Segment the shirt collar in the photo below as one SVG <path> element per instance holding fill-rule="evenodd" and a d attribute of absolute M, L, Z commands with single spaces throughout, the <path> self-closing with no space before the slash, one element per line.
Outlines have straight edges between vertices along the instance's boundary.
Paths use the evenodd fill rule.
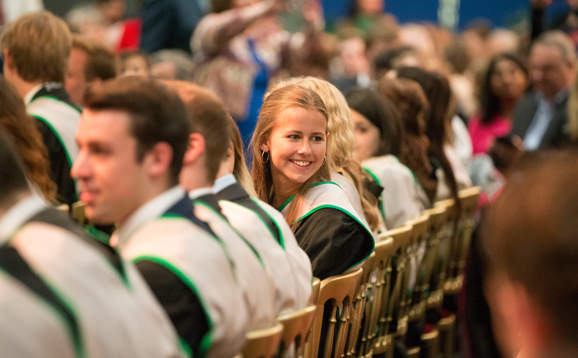
<path fill-rule="evenodd" d="M 3 244 L 10 240 L 19 228 L 28 220 L 41 211 L 47 208 L 43 200 L 38 195 L 31 195 L 11 207 L 0 219 L 0 244 Z"/>
<path fill-rule="evenodd" d="M 140 226 L 159 217 L 169 209 L 174 204 L 180 200 L 185 195 L 185 191 L 180 186 L 175 186 L 152 199 L 136 210 L 118 230 L 116 234 L 117 238 L 114 243 L 116 245 L 121 245 L 129 239 Z"/>
<path fill-rule="evenodd" d="M 555 94 L 554 99 L 554 104 L 558 104 L 568 97 L 570 89 L 566 87 Z M 551 102 L 546 100 L 542 92 L 538 92 L 538 98 L 540 102 L 544 102 L 550 104 Z"/>
<path fill-rule="evenodd" d="M 193 200 L 200 197 L 204 195 L 213 195 L 213 189 L 210 187 L 203 187 L 205 188 L 194 189 L 196 190 L 189 191 L 188 196 L 189 194 L 189 198 L 193 199 Z"/>
<path fill-rule="evenodd" d="M 215 183 L 213 187 L 213 193 L 217 193 L 230 186 L 231 185 L 235 184 L 237 182 L 236 179 L 233 174 L 228 174 L 226 175 L 221 177 L 217 179 L 216 179 Z"/>
<path fill-rule="evenodd" d="M 35 94 L 42 89 L 43 85 L 44 84 L 39 84 L 41 85 L 38 85 L 32 89 L 24 96 L 24 100 L 25 106 L 28 106 L 32 100 Z"/>

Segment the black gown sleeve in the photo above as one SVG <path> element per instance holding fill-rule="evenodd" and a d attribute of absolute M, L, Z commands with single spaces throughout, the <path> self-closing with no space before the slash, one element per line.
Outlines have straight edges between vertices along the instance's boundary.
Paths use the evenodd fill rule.
<path fill-rule="evenodd" d="M 190 347 L 194 357 L 199 357 L 199 349 L 204 336 L 209 332 L 209 324 L 203 308 L 198 298 L 194 292 L 174 274 L 168 269 L 161 265 L 151 261 L 143 260 L 135 264 L 137 268 L 170 318 L 180 338 Z"/>
<path fill-rule="evenodd" d="M 371 254 L 374 246 L 373 236 L 360 224 L 350 216 L 339 210 L 331 208 L 322 208 L 301 221 L 295 232 L 295 236 L 299 245 L 308 255 L 312 263 L 313 275 L 322 280 L 328 277 L 341 274 L 363 260 Z"/>
<path fill-rule="evenodd" d="M 64 148 L 56 136 L 46 123 L 36 118 L 34 118 L 36 125 L 42 136 L 43 141 L 47 148 L 50 164 L 50 177 L 57 186 L 57 198 L 60 202 L 71 206 L 77 199 L 74 181 L 70 174 L 71 168 L 68 161 L 66 153 Z"/>

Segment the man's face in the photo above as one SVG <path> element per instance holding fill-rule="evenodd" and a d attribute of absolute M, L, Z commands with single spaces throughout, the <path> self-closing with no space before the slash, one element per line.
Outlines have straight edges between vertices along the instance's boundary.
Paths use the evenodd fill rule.
<path fill-rule="evenodd" d="M 72 48 L 70 55 L 67 73 L 65 83 L 65 89 L 73 101 L 78 104 L 82 105 L 82 102 L 88 83 L 85 78 L 85 67 L 87 60 L 88 54 L 80 49 Z"/>
<path fill-rule="evenodd" d="M 536 45 L 532 49 L 530 56 L 530 77 L 537 91 L 542 93 L 547 98 L 552 98 L 558 92 L 563 89 L 568 85 L 572 75 L 573 65 L 566 62 L 562 57 L 561 51 L 556 47 L 540 45 Z"/>
<path fill-rule="evenodd" d="M 114 110 L 92 111 L 85 108 L 81 118 L 76 138 L 79 149 L 79 154 L 73 166 L 71 175 L 79 181 L 81 192 L 80 200 L 86 203 L 85 213 L 88 219 L 97 224 L 122 223 L 139 207 L 146 202 L 147 184 L 147 162 L 146 157 L 141 163 L 137 163 L 137 141 L 130 133 L 130 118 L 126 112 Z"/>

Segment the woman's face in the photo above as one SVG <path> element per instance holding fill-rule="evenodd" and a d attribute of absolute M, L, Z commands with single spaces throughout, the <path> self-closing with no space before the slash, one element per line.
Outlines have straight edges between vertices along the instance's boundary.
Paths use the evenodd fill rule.
<path fill-rule="evenodd" d="M 327 140 L 327 126 L 325 117 L 319 111 L 300 108 L 289 108 L 280 112 L 277 116 L 275 124 L 266 143 L 261 145 L 261 151 L 269 153 L 273 181 L 275 185 L 282 185 L 284 189 L 295 189 L 314 175 L 323 164 L 326 152 Z"/>
<path fill-rule="evenodd" d="M 527 85 L 527 76 L 517 64 L 507 59 L 502 59 L 496 63 L 492 74 L 490 80 L 491 91 L 501 100 L 518 99 L 523 95 Z"/>
<path fill-rule="evenodd" d="M 353 122 L 355 126 L 356 148 L 356 152 L 357 158 L 361 161 L 368 159 L 374 156 L 379 147 L 380 141 L 380 132 L 378 128 L 365 117 L 355 110 L 351 110 Z"/>

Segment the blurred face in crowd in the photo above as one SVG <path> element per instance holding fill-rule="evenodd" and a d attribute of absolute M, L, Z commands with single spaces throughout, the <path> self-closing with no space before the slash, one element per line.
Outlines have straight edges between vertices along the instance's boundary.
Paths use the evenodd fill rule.
<path fill-rule="evenodd" d="M 531 51 L 529 63 L 531 81 L 534 85 L 537 91 L 541 92 L 547 99 L 552 99 L 557 92 L 567 87 L 572 77 L 573 65 L 564 60 L 560 49 L 554 46 L 546 46 L 538 44 L 533 47 Z"/>
<path fill-rule="evenodd" d="M 82 100 L 88 84 L 85 78 L 85 66 L 87 61 L 88 55 L 86 52 L 76 48 L 72 48 L 70 55 L 67 74 L 65 81 L 65 89 L 74 102 L 82 105 Z"/>
<path fill-rule="evenodd" d="M 145 182 L 150 165 L 149 154 L 145 154 L 144 159 L 138 164 L 137 159 L 137 141 L 130 131 L 130 117 L 126 112 L 113 110 L 93 111 L 85 108 L 81 118 L 76 138 L 79 149 L 79 153 L 71 172 L 72 176 L 78 180 L 81 192 L 80 200 L 86 204 L 85 212 L 88 219 L 97 224 L 122 223 L 133 212 L 144 203 L 143 194 L 147 190 Z"/>
<path fill-rule="evenodd" d="M 491 90 L 497 97 L 503 100 L 514 100 L 519 98 L 523 95 L 527 85 L 527 77 L 523 70 L 514 62 L 506 59 L 501 59 L 495 66 L 490 80 Z"/>
<path fill-rule="evenodd" d="M 385 7 L 384 0 L 358 0 L 358 6 L 361 12 L 361 13 L 371 15 L 378 15 L 383 13 Z"/>
<path fill-rule="evenodd" d="M 341 57 L 344 73 L 347 76 L 355 76 L 364 73 L 368 73 L 369 69 L 368 61 L 365 55 L 365 44 L 361 38 L 352 38 L 343 41 L 341 47 Z"/>
<path fill-rule="evenodd" d="M 260 2 L 260 0 L 233 0 L 233 4 L 234 8 L 241 8 L 253 5 Z"/>
<path fill-rule="evenodd" d="M 269 153 L 273 182 L 288 190 L 297 188 L 315 174 L 323 164 L 325 158 L 327 143 L 327 126 L 325 117 L 319 112 L 298 107 L 284 109 L 278 114 L 273 128 L 266 144 L 261 145 L 261 151 Z"/>
<path fill-rule="evenodd" d="M 106 1 L 100 4 L 99 8 L 103 15 L 107 20 L 111 24 L 119 21 L 123 19 L 125 14 L 126 9 L 126 5 L 125 0 L 109 0 L 111 1 Z"/>
<path fill-rule="evenodd" d="M 351 110 L 353 122 L 355 126 L 356 148 L 356 156 L 361 161 L 371 158 L 378 150 L 380 142 L 380 130 L 364 116 L 355 110 Z"/>
<path fill-rule="evenodd" d="M 121 74 L 123 76 L 148 76 L 149 72 L 148 65 L 146 59 L 139 55 L 134 55 L 136 56 L 131 56 L 124 61 L 122 65 Z"/>

